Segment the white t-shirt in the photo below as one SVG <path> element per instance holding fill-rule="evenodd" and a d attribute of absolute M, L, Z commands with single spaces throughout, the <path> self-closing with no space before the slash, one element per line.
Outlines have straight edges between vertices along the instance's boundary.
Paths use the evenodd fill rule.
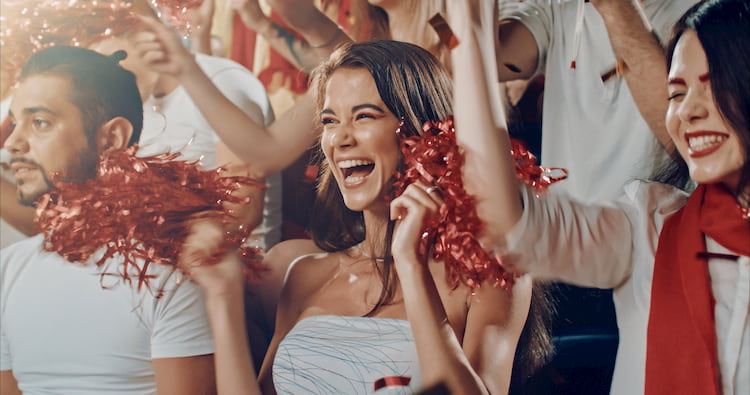
<path fill-rule="evenodd" d="M 4 248 L 12 244 L 27 238 L 27 236 L 0 217 L 0 249 Z M 0 102 L 0 123 L 2 123 L 8 115 L 10 104 L 10 97 Z M 0 176 L 15 185 L 15 181 L 11 170 L 7 170 L 2 166 L 0 166 Z M 0 163 L 9 164 L 11 154 L 5 149 L 0 149 Z M 4 189 L 7 186 L 3 185 Z"/>
<path fill-rule="evenodd" d="M 594 201 L 617 198 L 626 182 L 634 178 L 646 178 L 650 169 L 656 140 L 637 108 L 623 78 L 612 78 L 602 83 L 601 75 L 615 67 L 616 61 L 602 17 L 590 2 L 584 5 L 585 14 L 579 51 L 576 57 L 576 69 L 570 69 L 572 49 L 574 42 L 578 0 L 529 0 L 524 2 L 508 1 L 501 3 L 501 18 L 518 20 L 530 30 L 537 43 L 539 60 L 536 72 L 545 74 L 542 135 L 542 161 L 545 166 L 565 168 L 569 170 L 568 179 L 552 186 L 551 190 L 565 191 L 575 198 L 584 201 Z M 679 18 L 696 0 L 645 0 L 642 5 L 657 34 L 664 43 L 668 39 L 672 27 Z"/>
<path fill-rule="evenodd" d="M 611 391 L 612 395 L 635 395 L 643 393 L 645 382 L 646 340 L 654 262 L 659 235 L 666 218 L 684 205 L 688 197 L 683 192 L 663 184 L 640 181 L 634 181 L 625 185 L 623 195 L 616 202 L 585 205 L 560 194 L 551 193 L 536 199 L 530 190 L 524 191 L 524 214 L 507 238 L 505 257 L 522 270 L 527 270 L 536 278 L 551 279 L 589 287 L 612 288 L 620 337 Z M 711 258 L 708 263 L 715 305 L 715 324 L 723 394 L 750 394 L 750 257 L 742 256 L 737 262 L 723 259 Z M 707 250 L 714 253 L 733 254 L 712 239 L 706 238 Z"/>
<path fill-rule="evenodd" d="M 12 244 L 25 239 L 28 237 L 2 218 L 0 218 L 0 249 L 4 248 Z M 0 176 L 14 185 L 16 183 L 11 170 L 6 170 L 2 167 L 0 167 Z M 9 163 L 10 157 L 10 153 L 3 149 L 0 152 L 0 163 Z M 2 188 L 11 187 L 3 184 Z"/>
<path fill-rule="evenodd" d="M 118 271 L 120 262 L 115 258 L 108 260 L 104 268 L 67 262 L 58 253 L 42 251 L 43 235 L 38 235 L 0 251 L 0 270 L 2 277 L 0 308 L 0 370 L 12 370 L 22 392 L 32 394 L 73 394 L 156 393 L 152 359 L 195 356 L 213 353 L 213 344 L 202 293 L 191 281 L 176 282 L 177 274 L 173 274 L 164 266 L 154 266 L 151 273 L 157 276 L 153 281 L 152 290 L 164 285 L 165 295 L 157 300 L 147 288 L 137 292 L 136 287 L 120 283 L 115 276 L 101 278 L 98 273 Z"/>
<path fill-rule="evenodd" d="M 184 88 L 181 85 L 167 95 L 159 98 L 150 97 L 144 104 L 144 126 L 140 141 L 140 155 L 150 155 L 168 151 L 181 153 L 178 160 L 200 160 L 204 168 L 211 169 L 224 164 L 216 162 L 216 144 L 221 140 L 196 106 Z M 255 76 L 242 65 L 227 59 L 198 54 L 195 60 L 222 93 L 257 123 L 265 126 L 274 121 L 274 115 L 263 85 Z M 263 222 L 252 234 L 252 243 L 265 248 L 270 248 L 281 239 L 281 223 L 282 185 L 280 172 L 267 177 L 264 201 Z"/>

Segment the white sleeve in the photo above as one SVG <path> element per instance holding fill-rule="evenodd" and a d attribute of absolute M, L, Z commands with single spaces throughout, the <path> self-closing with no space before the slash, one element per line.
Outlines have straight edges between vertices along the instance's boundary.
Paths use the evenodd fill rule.
<path fill-rule="evenodd" d="M 12 360 L 9 348 L 7 342 L 4 329 L 0 324 L 0 371 L 12 370 Z"/>
<path fill-rule="evenodd" d="M 5 313 L 7 293 L 9 289 L 9 276 L 7 272 L 7 262 L 4 260 L 7 254 L 7 250 L 3 249 L 0 252 L 0 371 L 12 370 L 12 359 L 5 332 L 4 317 Z"/>
<path fill-rule="evenodd" d="M 260 125 L 266 126 L 273 121 L 273 114 L 265 88 L 259 80 L 249 71 L 239 64 L 235 65 L 230 64 L 213 72 L 209 77 L 215 85 L 230 101 L 236 105 L 251 118 Z"/>
<path fill-rule="evenodd" d="M 544 0 L 540 1 L 500 1 L 499 6 L 499 20 L 505 19 L 516 20 L 522 23 L 532 34 L 537 44 L 538 56 L 537 67 L 533 74 L 544 72 L 548 50 L 552 39 L 553 25 L 552 5 L 549 0 Z"/>
<path fill-rule="evenodd" d="M 617 288 L 629 279 L 636 264 L 650 276 L 659 236 L 664 222 L 670 215 L 685 205 L 688 194 L 675 188 L 661 183 L 635 180 L 628 183 L 623 187 L 623 194 L 616 202 L 589 204 L 579 203 L 565 195 L 550 193 L 537 198 L 529 188 L 523 188 L 524 213 L 522 217 L 505 239 L 506 245 L 503 256 L 508 262 L 538 278 L 556 280 L 582 286 L 602 288 Z"/>
<path fill-rule="evenodd" d="M 209 321 L 205 309 L 205 301 L 202 292 L 197 285 L 187 279 L 183 279 L 179 284 L 166 290 L 162 298 L 153 300 L 151 344 L 152 359 L 164 358 L 185 357 L 212 354 L 214 350 Z"/>
<path fill-rule="evenodd" d="M 568 197 L 550 193 L 537 198 L 529 188 L 523 188 L 523 195 L 524 212 L 520 220 L 506 237 L 506 250 L 502 254 L 504 259 L 521 270 L 527 271 L 537 278 L 556 280 L 587 287 L 612 288 L 624 282 L 629 276 L 632 269 L 632 227 L 624 209 L 615 205 L 586 205 L 573 200 Z"/>

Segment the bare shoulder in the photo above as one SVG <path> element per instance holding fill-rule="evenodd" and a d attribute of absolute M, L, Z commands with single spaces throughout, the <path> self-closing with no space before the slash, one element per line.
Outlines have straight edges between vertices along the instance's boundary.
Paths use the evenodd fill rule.
<path fill-rule="evenodd" d="M 276 244 L 267 254 L 263 261 L 273 276 L 278 279 L 279 285 L 293 289 L 296 293 L 300 292 L 304 293 L 306 288 L 317 285 L 316 279 L 320 277 L 328 260 L 329 254 L 316 246 L 312 240 L 304 239 L 295 239 Z"/>

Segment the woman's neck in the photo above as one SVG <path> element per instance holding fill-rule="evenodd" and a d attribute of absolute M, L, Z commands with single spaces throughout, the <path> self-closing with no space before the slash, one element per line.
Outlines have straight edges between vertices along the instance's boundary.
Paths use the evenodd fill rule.
<path fill-rule="evenodd" d="M 389 206 L 386 205 L 382 210 L 367 210 L 363 211 L 364 222 L 365 226 L 365 239 L 360 245 L 364 253 L 372 257 L 380 258 L 385 256 L 385 250 L 386 234 L 389 218 Z"/>

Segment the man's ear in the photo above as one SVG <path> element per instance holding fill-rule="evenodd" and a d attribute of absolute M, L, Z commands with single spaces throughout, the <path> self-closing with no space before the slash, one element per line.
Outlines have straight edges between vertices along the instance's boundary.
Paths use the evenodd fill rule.
<path fill-rule="evenodd" d="M 100 154 L 114 150 L 127 147 L 133 131 L 133 126 L 125 117 L 116 117 L 101 125 L 97 133 L 97 152 Z"/>

